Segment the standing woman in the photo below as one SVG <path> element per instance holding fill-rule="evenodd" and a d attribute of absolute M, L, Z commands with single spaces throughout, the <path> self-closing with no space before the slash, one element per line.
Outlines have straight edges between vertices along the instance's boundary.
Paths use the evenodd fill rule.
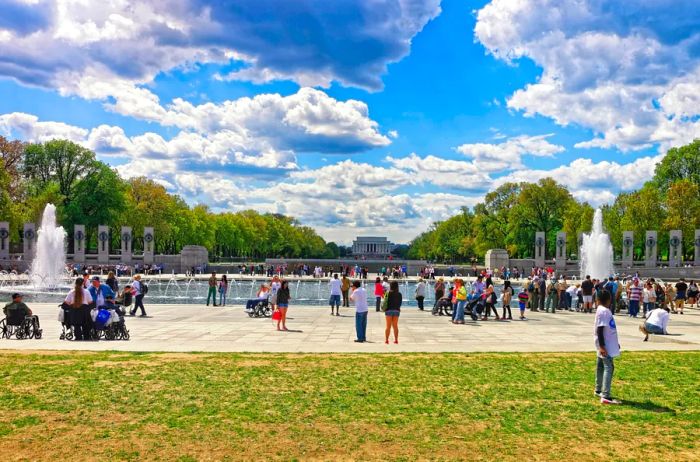
<path fill-rule="evenodd" d="M 82 277 L 75 280 L 74 288 L 70 291 L 65 299 L 64 303 L 70 307 L 70 316 L 69 323 L 73 326 L 76 340 L 90 340 L 90 310 L 89 306 L 93 300 L 89 291 L 84 288 L 84 282 Z"/>
<path fill-rule="evenodd" d="M 383 285 L 380 276 L 375 279 L 374 293 L 376 300 L 376 311 L 379 312 L 381 307 L 381 302 L 384 295 L 384 287 Z"/>
<path fill-rule="evenodd" d="M 402 301 L 402 295 L 399 290 L 399 286 L 397 281 L 392 281 L 390 284 L 390 288 L 387 297 L 387 303 L 385 315 L 386 320 L 385 339 L 385 344 L 389 344 L 389 338 L 392 328 L 394 332 L 394 343 L 398 345 L 398 323 Z"/>
<path fill-rule="evenodd" d="M 656 308 L 656 292 L 650 280 L 648 280 L 645 285 L 645 287 L 643 290 L 643 312 L 645 316 L 652 310 Z"/>
<path fill-rule="evenodd" d="M 220 306 L 225 306 L 226 302 L 226 298 L 228 287 L 227 275 L 226 277 L 225 273 L 222 277 L 221 281 L 219 282 L 218 289 L 220 296 Z"/>
<path fill-rule="evenodd" d="M 493 285 L 489 285 L 486 290 L 483 296 L 484 300 L 484 313 L 481 321 L 487 321 L 489 315 L 492 310 L 497 320 L 500 319 L 497 311 L 495 307 L 497 300 L 496 294 Z"/>
<path fill-rule="evenodd" d="M 146 317 L 145 306 L 144 308 L 143 301 L 144 295 L 145 295 L 141 281 L 141 275 L 136 275 L 132 284 L 132 293 L 135 298 L 135 304 L 133 310 L 130 311 L 130 315 L 134 316 L 136 312 L 140 307 L 141 310 L 141 317 Z"/>
<path fill-rule="evenodd" d="M 421 276 L 419 280 L 415 290 L 415 298 L 416 298 L 419 310 L 424 311 L 424 303 L 426 288 L 426 284 Z"/>
<path fill-rule="evenodd" d="M 444 296 L 445 290 L 444 278 L 440 277 L 435 284 L 434 289 L 435 299 L 435 303 L 433 309 L 434 312 L 440 299 Z"/>
<path fill-rule="evenodd" d="M 291 299 L 288 283 L 286 280 L 280 283 L 280 287 L 277 291 L 277 309 L 279 310 L 281 315 L 277 323 L 277 331 L 282 330 L 287 331 L 286 322 L 286 317 L 289 304 L 289 300 Z"/>
<path fill-rule="evenodd" d="M 502 304 L 503 304 L 502 311 L 502 319 L 506 320 L 506 310 L 508 314 L 508 319 L 512 321 L 512 314 L 510 305 L 514 294 L 514 291 L 509 280 L 504 281 L 503 293 L 503 297 Z"/>
<path fill-rule="evenodd" d="M 106 285 L 110 287 L 115 294 L 119 293 L 118 281 L 114 274 L 115 273 L 110 271 L 108 274 L 106 281 Z"/>

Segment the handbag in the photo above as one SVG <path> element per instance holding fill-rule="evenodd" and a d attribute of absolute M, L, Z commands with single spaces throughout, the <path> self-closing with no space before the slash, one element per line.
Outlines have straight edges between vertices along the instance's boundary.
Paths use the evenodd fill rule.
<path fill-rule="evenodd" d="M 272 313 L 272 317 L 271 317 L 273 321 L 277 320 L 281 320 L 282 315 L 280 310 L 276 310 Z"/>

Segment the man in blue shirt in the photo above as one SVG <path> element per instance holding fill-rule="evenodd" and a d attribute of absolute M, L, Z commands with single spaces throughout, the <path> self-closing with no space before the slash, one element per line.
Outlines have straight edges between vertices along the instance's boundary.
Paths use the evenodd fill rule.
<path fill-rule="evenodd" d="M 616 312 L 616 296 L 618 288 L 618 284 L 614 281 L 613 276 L 610 276 L 607 282 L 604 287 L 611 295 L 611 305 L 610 309 L 613 314 Z"/>
<path fill-rule="evenodd" d="M 100 282 L 100 278 L 98 276 L 94 276 L 91 281 L 91 285 L 88 290 L 92 296 L 95 303 L 95 307 L 99 308 L 105 305 L 108 298 L 114 299 L 115 295 L 111 288 L 107 285 Z"/>

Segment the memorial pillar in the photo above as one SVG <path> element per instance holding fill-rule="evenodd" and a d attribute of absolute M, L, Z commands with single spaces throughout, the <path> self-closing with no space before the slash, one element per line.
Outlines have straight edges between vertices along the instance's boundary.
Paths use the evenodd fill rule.
<path fill-rule="evenodd" d="M 558 232 L 556 240 L 556 260 L 555 265 L 557 269 L 566 269 L 566 263 L 567 259 L 566 252 L 566 236 L 567 236 L 565 232 Z"/>
<path fill-rule="evenodd" d="M 545 236 L 544 232 L 536 232 L 535 243 L 535 267 L 544 267 L 545 261 L 545 255 L 546 245 Z"/>
<path fill-rule="evenodd" d="M 85 225 L 74 225 L 74 234 L 73 232 L 74 243 L 73 262 L 81 264 L 85 263 L 85 248 L 86 242 L 85 229 Z"/>
<path fill-rule="evenodd" d="M 700 229 L 696 229 L 695 231 L 694 248 L 694 266 L 700 266 Z"/>
<path fill-rule="evenodd" d="M 669 249 L 669 267 L 677 267 L 681 266 L 682 258 L 682 251 L 683 247 L 682 242 L 682 230 L 670 230 Z"/>
<path fill-rule="evenodd" d="M 130 263 L 132 259 L 132 255 L 133 251 L 132 246 L 132 228 L 123 226 L 121 229 L 121 259 L 122 263 Z"/>
<path fill-rule="evenodd" d="M 656 267 L 657 261 L 657 231 L 647 231 L 645 241 L 645 267 L 652 268 Z"/>
<path fill-rule="evenodd" d="M 109 227 L 104 225 L 98 225 L 98 257 L 97 262 L 101 264 L 109 264 L 110 242 Z"/>
<path fill-rule="evenodd" d="M 622 264 L 623 268 L 630 268 L 633 266 L 634 254 L 634 241 L 633 239 L 634 235 L 632 231 L 623 231 L 622 250 Z"/>
<path fill-rule="evenodd" d="M 9 222 L 0 222 L 0 260 L 9 260 L 10 257 L 9 252 L 10 243 L 10 239 Z"/>
<path fill-rule="evenodd" d="M 33 260 L 35 254 L 36 238 L 36 234 L 35 225 L 32 223 L 25 223 L 23 230 L 23 258 L 25 261 L 29 261 Z"/>
<path fill-rule="evenodd" d="M 143 261 L 144 264 L 154 264 L 154 229 L 151 227 L 145 227 L 143 240 L 144 244 Z"/>

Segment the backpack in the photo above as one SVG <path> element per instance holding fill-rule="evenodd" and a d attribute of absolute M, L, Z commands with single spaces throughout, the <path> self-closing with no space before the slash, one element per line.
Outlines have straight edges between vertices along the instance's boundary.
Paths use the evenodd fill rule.
<path fill-rule="evenodd" d="M 149 289 L 147 285 L 143 282 L 140 283 L 141 289 L 141 293 L 142 295 L 146 295 L 147 294 Z"/>

